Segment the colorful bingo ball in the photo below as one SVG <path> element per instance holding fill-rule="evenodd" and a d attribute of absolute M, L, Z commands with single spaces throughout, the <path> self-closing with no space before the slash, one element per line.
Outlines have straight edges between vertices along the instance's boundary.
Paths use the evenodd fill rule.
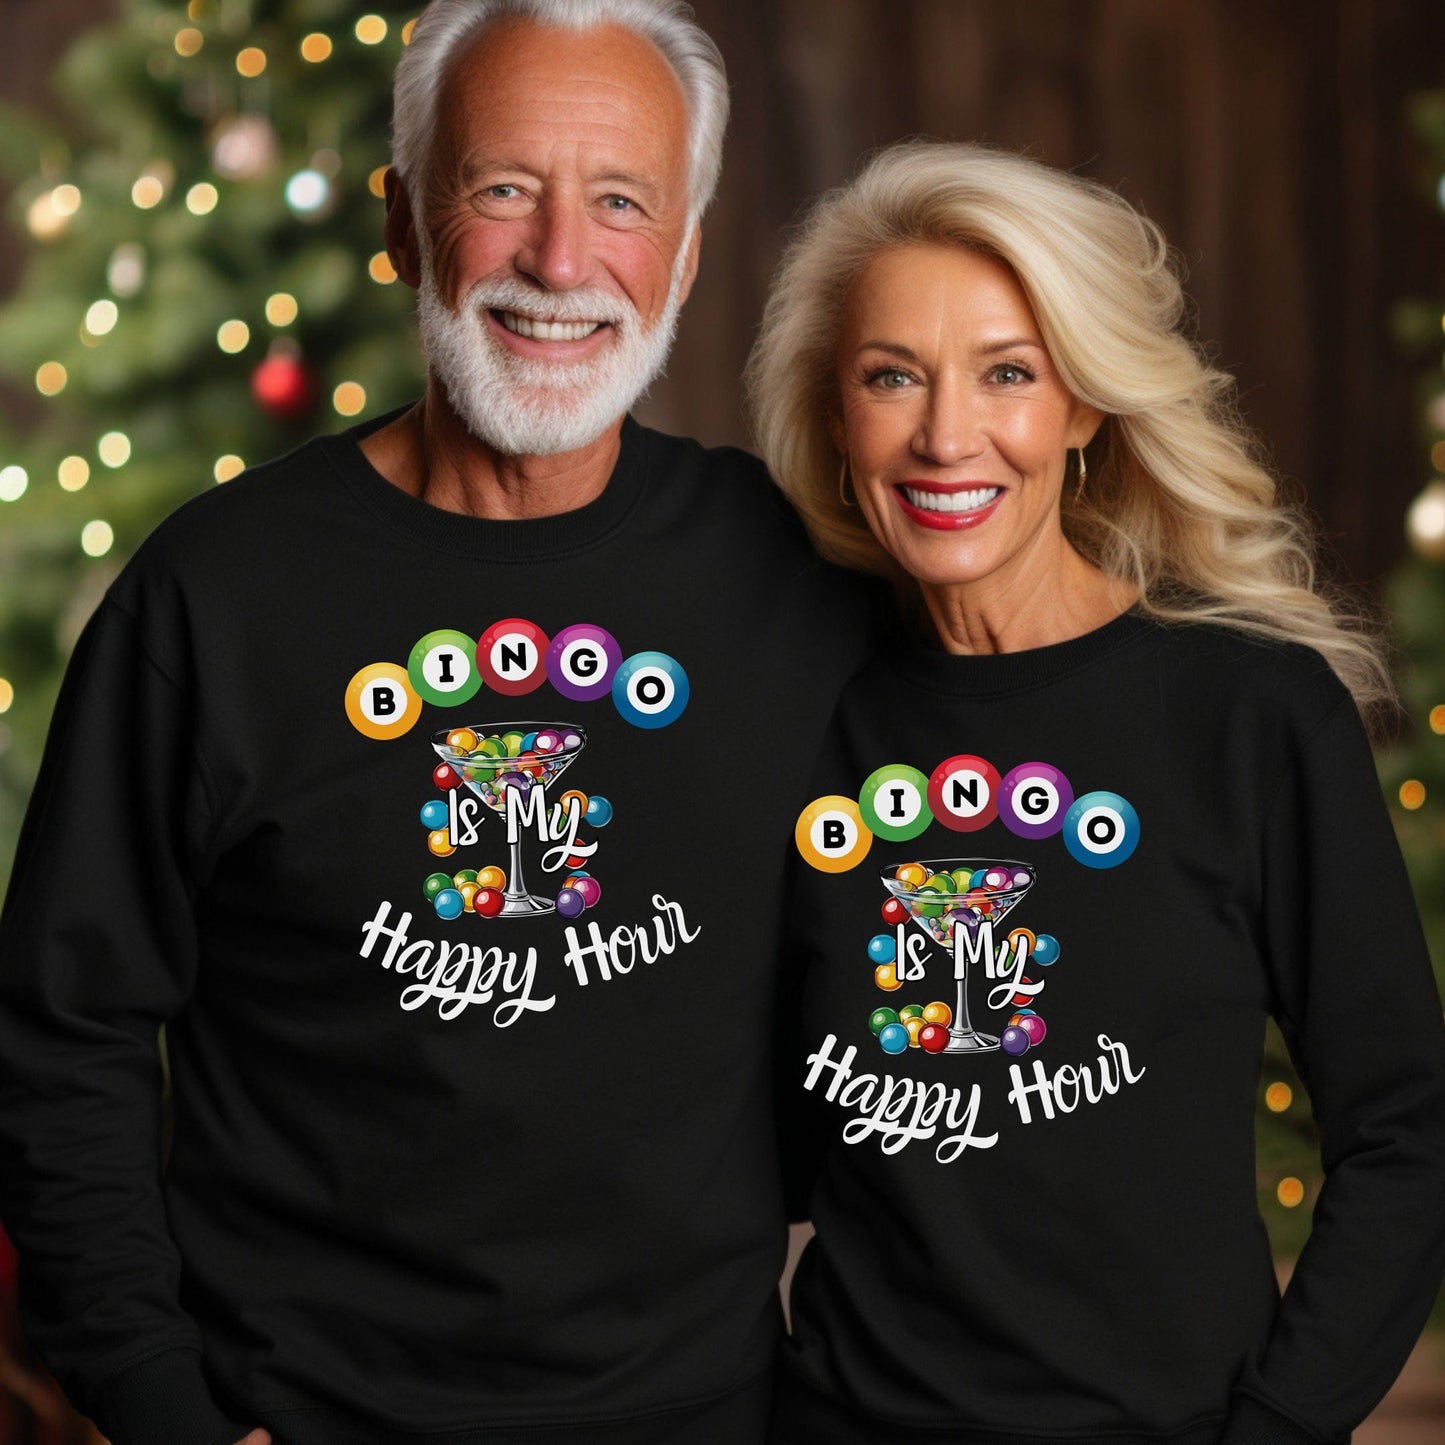
<path fill-rule="evenodd" d="M 432 770 L 432 780 L 439 789 L 446 790 L 462 786 L 462 779 L 459 773 L 448 763 L 442 763 Z"/>
<path fill-rule="evenodd" d="M 574 624 L 557 633 L 547 649 L 546 658 L 547 675 L 553 686 L 565 697 L 573 701 L 594 701 L 606 695 L 611 689 L 613 678 L 622 662 L 620 646 L 608 631 L 590 624 Z"/>
<path fill-rule="evenodd" d="M 511 730 L 501 735 L 500 740 L 505 750 L 506 756 L 510 758 L 518 758 L 522 750 L 522 744 L 525 734 L 519 730 Z"/>
<path fill-rule="evenodd" d="M 440 918 L 450 920 L 459 917 L 464 910 L 464 902 L 462 894 L 455 888 L 449 887 L 439 891 L 432 899 L 434 909 Z"/>
<path fill-rule="evenodd" d="M 1027 1034 L 1032 1045 L 1036 1045 L 1042 1042 L 1046 1035 L 1047 1029 L 1044 1020 L 1035 1014 L 1029 1014 L 1018 1021 L 1017 1027 Z"/>
<path fill-rule="evenodd" d="M 929 884 L 922 884 L 914 893 L 913 913 L 918 918 L 938 918 L 942 916 L 947 906 L 940 895 L 940 891 Z"/>
<path fill-rule="evenodd" d="M 482 678 L 491 691 L 508 696 L 522 695 L 537 689 L 546 678 L 545 657 L 550 644 L 547 635 L 536 625 L 523 619 L 511 618 L 496 622 L 483 633 L 476 646 L 476 663 Z"/>
<path fill-rule="evenodd" d="M 897 898 L 891 897 L 883 904 L 881 910 L 883 921 L 893 927 L 906 921 L 908 915 L 905 907 Z"/>
<path fill-rule="evenodd" d="M 585 901 L 580 891 L 573 888 L 563 887 L 556 896 L 556 910 L 563 918 L 574 918 L 580 915 L 585 909 Z"/>
<path fill-rule="evenodd" d="M 561 794 L 557 801 L 566 813 L 571 812 L 573 802 L 575 801 L 579 818 L 585 819 L 586 813 L 590 803 L 589 796 L 579 790 L 571 789 Z"/>
<path fill-rule="evenodd" d="M 505 904 L 505 899 L 501 891 L 484 887 L 478 889 L 473 898 L 472 911 L 479 916 L 491 918 L 500 914 Z"/>
<path fill-rule="evenodd" d="M 502 869 L 494 865 L 490 865 L 475 873 L 475 881 L 482 887 L 500 890 L 505 888 L 506 876 Z"/>
<path fill-rule="evenodd" d="M 1016 952 L 1021 942 L 1022 946 L 1023 957 L 1029 957 L 1036 944 L 1036 939 L 1032 931 L 1026 928 L 1019 927 L 1010 931 L 1007 937 L 1010 953 Z"/>
<path fill-rule="evenodd" d="M 1036 992 L 1019 992 L 1014 995 L 1011 1002 L 1017 1006 L 1028 1006 L 1033 1002 L 1036 996 Z M 1020 979 L 1021 985 L 1031 985 L 1034 981 L 1025 976 Z"/>
<path fill-rule="evenodd" d="M 408 660 L 408 677 L 414 689 L 425 701 L 442 706 L 461 704 L 474 696 L 482 685 L 482 678 L 475 661 L 475 643 L 472 637 L 459 631 L 441 630 L 428 633 L 415 643 Z"/>
<path fill-rule="evenodd" d="M 877 769 L 868 776 L 860 791 L 858 802 L 865 823 L 872 832 L 890 841 L 898 842 L 910 840 L 923 832 L 933 820 L 927 799 L 928 779 L 915 768 L 902 764 L 892 764 Z"/>
<path fill-rule="evenodd" d="M 600 899 L 602 890 L 597 880 L 589 875 L 578 876 L 572 885 L 582 898 L 585 906 L 589 908 L 596 906 Z"/>
<path fill-rule="evenodd" d="M 480 741 L 475 731 L 470 728 L 464 727 L 453 730 L 447 734 L 446 741 L 448 746 L 461 753 L 472 753 L 479 749 Z"/>
<path fill-rule="evenodd" d="M 852 799 L 838 795 L 830 795 L 811 802 L 799 815 L 794 832 L 795 846 L 804 860 L 816 870 L 832 873 L 848 871 L 863 861 L 872 845 L 873 834 L 864 822 L 858 804 Z"/>
<path fill-rule="evenodd" d="M 870 960 L 876 964 L 883 964 L 892 963 L 896 960 L 897 954 L 896 942 L 893 936 L 885 934 L 879 934 L 870 939 L 867 949 Z"/>
<path fill-rule="evenodd" d="M 428 848 L 435 856 L 442 857 L 449 856 L 457 850 L 451 842 L 449 831 L 443 828 L 432 831 L 428 835 Z"/>
<path fill-rule="evenodd" d="M 423 887 L 424 894 L 428 901 L 433 901 L 440 892 L 453 886 L 453 880 L 448 875 L 441 873 L 433 873 L 425 879 Z"/>
<path fill-rule="evenodd" d="M 633 726 L 651 730 L 668 726 L 679 718 L 689 702 L 690 686 L 686 673 L 676 660 L 661 652 L 649 651 L 636 654 L 622 663 L 612 681 L 613 702 L 620 716 Z"/>
<path fill-rule="evenodd" d="M 889 1023 L 878 1033 L 878 1041 L 885 1053 L 896 1055 L 905 1052 L 910 1044 L 908 1029 L 900 1023 Z"/>
<path fill-rule="evenodd" d="M 927 1022 L 939 1025 L 946 1029 L 952 1024 L 952 1009 L 948 1004 L 941 1001 L 935 1001 L 923 1006 L 922 1015 Z"/>
<path fill-rule="evenodd" d="M 872 1012 L 869 1019 L 869 1029 L 876 1037 L 884 1027 L 901 1022 L 898 1013 L 890 1007 L 879 1007 Z"/>
<path fill-rule="evenodd" d="M 924 1051 L 930 1053 L 941 1053 L 947 1048 L 950 1036 L 947 1026 L 938 1023 L 928 1022 L 918 1031 L 918 1045 Z"/>
<path fill-rule="evenodd" d="M 1045 967 L 1050 966 L 1057 961 L 1061 953 L 1061 948 L 1056 938 L 1047 934 L 1039 934 L 1036 938 L 1031 955 L 1031 961 Z"/>
<path fill-rule="evenodd" d="M 420 717 L 423 703 L 410 682 L 406 669 L 391 663 L 375 663 L 362 668 L 349 680 L 344 699 L 346 714 L 353 726 L 365 736 L 378 740 L 389 740 L 400 736 L 410 729 Z"/>
<path fill-rule="evenodd" d="M 898 976 L 895 964 L 884 964 L 877 967 L 874 972 L 874 982 L 879 989 L 891 992 L 900 988 L 902 984 Z"/>
<path fill-rule="evenodd" d="M 613 807 L 605 797 L 593 796 L 587 803 L 584 815 L 584 819 L 589 826 L 596 827 L 606 826 L 611 820 L 613 816 Z"/>
<path fill-rule="evenodd" d="M 895 873 L 895 878 L 909 888 L 916 889 L 924 883 L 929 875 L 927 869 L 920 863 L 908 863 L 898 867 Z"/>
<path fill-rule="evenodd" d="M 921 1016 L 914 1016 L 899 1020 L 907 1030 L 910 1047 L 919 1047 L 919 1037 L 922 1029 L 929 1026 Z"/>
<path fill-rule="evenodd" d="M 899 1009 L 899 1022 L 906 1022 L 911 1019 L 924 1019 L 924 1007 L 916 1004 L 908 1004 Z"/>
<path fill-rule="evenodd" d="M 466 882 L 477 882 L 479 878 L 478 870 L 473 869 L 462 869 L 453 875 L 453 885 L 459 888 Z"/>
<path fill-rule="evenodd" d="M 1011 1025 L 1019 1025 L 1025 1017 L 1033 1016 L 1035 1011 L 1030 1008 L 1022 1008 L 1016 1010 L 1007 1022 Z"/>
<path fill-rule="evenodd" d="M 1002 781 L 999 796 L 999 816 L 1005 827 L 1018 836 L 1030 839 L 1041 839 L 1058 833 L 1064 824 L 1064 818 L 1074 801 L 1073 789 L 1066 776 L 1056 768 L 1042 762 L 1027 762 L 1012 768 Z"/>
<path fill-rule="evenodd" d="M 462 896 L 464 911 L 473 911 L 474 898 L 479 889 L 478 884 L 474 881 L 464 881 L 456 887 Z"/>
<path fill-rule="evenodd" d="M 1063 837 L 1066 848 L 1075 860 L 1093 869 L 1110 869 L 1127 860 L 1136 849 L 1141 834 L 1138 816 L 1131 804 L 1119 795 L 1105 791 L 1095 791 L 1078 798 L 1068 810 L 1063 824 Z"/>
<path fill-rule="evenodd" d="M 1027 1033 L 1019 1026 L 1008 1026 L 1000 1037 L 1000 1044 L 1004 1052 L 1014 1056 L 1023 1055 L 1031 1045 L 1031 1041 Z"/>
<path fill-rule="evenodd" d="M 927 782 L 927 800 L 933 816 L 946 827 L 958 832 L 974 832 L 986 826 L 998 815 L 999 774 L 992 764 L 977 756 L 964 754 L 947 758 L 935 768 Z"/>
<path fill-rule="evenodd" d="M 1012 887 L 1019 889 L 1025 889 L 1031 887 L 1035 879 L 1034 873 L 1029 868 L 1019 867 L 1014 870 L 1013 874 Z"/>

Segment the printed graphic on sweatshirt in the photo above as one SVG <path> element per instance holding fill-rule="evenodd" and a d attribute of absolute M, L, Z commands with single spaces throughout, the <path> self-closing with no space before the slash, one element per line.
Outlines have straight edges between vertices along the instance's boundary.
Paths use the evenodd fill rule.
<path fill-rule="evenodd" d="M 650 731 L 673 724 L 687 708 L 691 687 L 682 665 L 662 652 L 644 651 L 625 658 L 613 635 L 592 623 L 567 626 L 551 638 L 532 621 L 508 617 L 476 637 L 452 629 L 428 632 L 412 648 L 407 666 L 374 662 L 355 673 L 345 693 L 346 716 L 363 736 L 387 742 L 409 734 L 427 705 L 467 709 L 461 721 L 427 731 L 424 758 L 409 738 L 408 766 L 428 768 L 417 822 L 429 861 L 414 881 L 420 916 L 450 933 L 445 939 L 412 939 L 414 912 L 385 900 L 363 928 L 362 958 L 379 957 L 383 968 L 416 978 L 400 995 L 407 1011 L 434 1001 L 446 1020 L 502 994 L 492 1019 L 503 1028 L 527 1013 L 553 1009 L 557 996 L 538 996 L 538 949 L 517 950 L 478 933 L 499 920 L 564 918 L 565 964 L 578 987 L 623 977 L 640 961 L 649 965 L 697 937 L 679 905 L 655 893 L 653 917 L 641 925 L 615 927 L 606 936 L 596 922 L 573 924 L 601 901 L 603 886 L 596 861 L 615 808 L 604 794 L 563 786 L 562 780 L 588 747 L 587 727 L 573 716 L 606 699 L 631 726 Z M 549 683 L 555 712 L 532 696 Z"/>
<path fill-rule="evenodd" d="M 880 914 L 890 932 L 873 934 L 865 948 L 874 986 L 892 999 L 871 1009 L 866 1026 L 882 1055 L 983 1056 L 999 1052 L 1018 1060 L 1048 1036 L 1042 997 L 1064 949 L 1055 934 L 1017 925 L 1004 933 L 1006 920 L 1036 887 L 1040 872 L 1032 861 L 975 853 L 887 863 L 877 876 L 885 892 Z M 1047 763 L 1023 762 L 1002 776 L 986 758 L 960 753 L 941 762 L 929 776 L 903 763 L 878 768 L 866 779 L 856 800 L 832 794 L 805 807 L 794 830 L 800 856 L 821 873 L 847 873 L 865 861 L 876 835 L 894 843 L 913 841 L 935 821 L 956 833 L 977 834 L 996 822 L 1033 846 L 1062 832 L 1065 852 L 1075 862 L 1095 870 L 1114 868 L 1131 857 L 1139 842 L 1139 817 L 1125 798 L 1099 790 L 1076 797 L 1067 776 Z M 981 1132 L 982 1086 L 974 1082 L 968 1089 L 855 1070 L 859 1049 L 830 1033 L 809 1060 L 805 1087 L 858 1112 L 842 1132 L 850 1144 L 878 1133 L 885 1153 L 952 1128 L 934 1150 L 940 1162 L 951 1162 L 969 1147 L 992 1148 L 1000 1136 Z M 1073 1112 L 1081 1102 L 1095 1103 L 1140 1079 L 1125 1046 L 1100 1033 L 1098 1065 L 1064 1065 L 1052 1072 L 1037 1058 L 1030 1071 L 1011 1063 L 1009 1100 L 1022 1124 Z M 983 1001 L 999 1032 L 974 1027 L 968 985 L 981 974 L 988 985 Z M 951 991 L 936 986 L 941 961 L 952 980 Z M 910 985 L 918 988 L 917 1000 L 901 1001 Z"/>

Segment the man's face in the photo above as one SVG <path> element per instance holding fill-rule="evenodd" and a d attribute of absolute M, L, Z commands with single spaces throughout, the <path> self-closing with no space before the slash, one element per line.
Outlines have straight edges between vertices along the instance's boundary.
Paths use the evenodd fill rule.
<path fill-rule="evenodd" d="M 629 408 L 663 366 L 680 306 L 696 271 L 697 236 L 688 226 L 687 114 L 681 88 L 664 58 L 643 38 L 614 24 L 582 31 L 505 21 L 456 59 L 440 92 L 430 171 L 418 181 L 423 213 L 416 217 L 421 329 L 429 362 L 471 432 L 506 454 L 545 454 L 576 449 L 601 435 Z"/>

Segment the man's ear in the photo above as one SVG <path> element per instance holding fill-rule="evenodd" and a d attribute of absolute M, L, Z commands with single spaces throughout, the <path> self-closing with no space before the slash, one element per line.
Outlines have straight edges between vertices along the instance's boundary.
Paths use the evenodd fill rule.
<path fill-rule="evenodd" d="M 420 254 L 416 229 L 417 220 L 413 212 L 410 191 L 393 167 L 388 167 L 384 179 L 386 213 L 384 236 L 387 254 L 399 278 L 413 289 L 419 288 L 421 277 Z"/>

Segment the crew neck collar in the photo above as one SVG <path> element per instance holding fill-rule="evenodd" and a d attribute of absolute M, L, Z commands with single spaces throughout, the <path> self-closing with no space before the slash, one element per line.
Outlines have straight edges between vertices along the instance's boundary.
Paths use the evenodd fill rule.
<path fill-rule="evenodd" d="M 913 631 L 897 633 L 888 646 L 888 665 L 903 680 L 923 690 L 954 696 L 996 695 L 1023 690 L 1052 682 L 1089 665 L 1154 629 L 1156 623 L 1133 607 L 1098 628 L 1074 638 L 1038 648 L 998 654 L 951 654 L 927 643 Z"/>
<path fill-rule="evenodd" d="M 440 508 L 410 495 L 378 472 L 361 449 L 360 440 L 396 419 L 409 408 L 405 406 L 320 441 L 326 458 L 359 503 L 386 525 L 434 551 L 505 563 L 519 563 L 562 558 L 605 542 L 623 526 L 641 500 L 648 482 L 648 433 L 629 415 L 623 419 L 619 453 L 606 486 L 598 498 L 577 509 L 549 516 L 517 520 L 486 519 Z"/>

